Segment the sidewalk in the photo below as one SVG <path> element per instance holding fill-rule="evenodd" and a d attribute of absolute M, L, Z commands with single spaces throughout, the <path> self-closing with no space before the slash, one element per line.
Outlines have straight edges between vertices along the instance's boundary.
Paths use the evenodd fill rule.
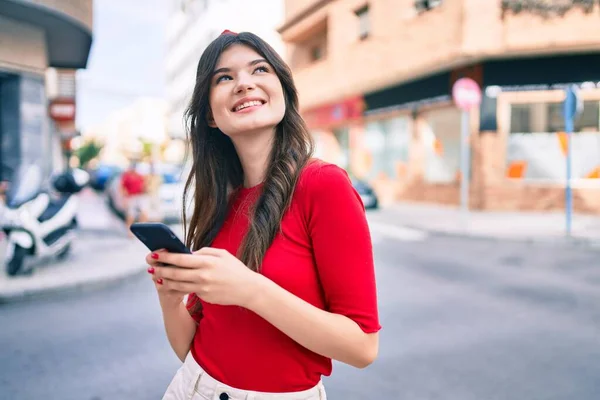
<path fill-rule="evenodd" d="M 397 203 L 376 211 L 369 212 L 371 220 L 440 234 L 500 240 L 535 242 L 550 242 L 580 245 L 600 246 L 600 216 L 574 215 L 572 221 L 572 236 L 569 240 L 565 235 L 565 214 L 561 212 L 511 212 L 489 211 L 470 211 L 465 221 L 457 207 L 433 204 L 415 203 Z"/>
<path fill-rule="evenodd" d="M 71 254 L 62 262 L 54 260 L 40 260 L 35 263 L 36 269 L 32 275 L 12 278 L 6 277 L 3 265 L 0 274 L 0 303 L 18 300 L 51 293 L 117 284 L 127 278 L 142 273 L 146 268 L 144 258 L 149 252 L 139 241 L 127 238 L 126 231 L 121 221 L 113 215 L 106 205 L 104 198 L 87 189 L 80 196 L 80 206 L 78 214 L 80 229 Z M 3 247 L 0 254 L 4 254 Z"/>

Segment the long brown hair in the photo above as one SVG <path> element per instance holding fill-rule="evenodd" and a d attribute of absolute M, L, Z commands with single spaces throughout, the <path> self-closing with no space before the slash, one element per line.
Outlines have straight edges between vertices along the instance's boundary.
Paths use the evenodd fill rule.
<path fill-rule="evenodd" d="M 234 43 L 251 47 L 271 65 L 282 84 L 286 108 L 283 119 L 276 127 L 275 137 L 261 194 L 254 205 L 249 227 L 237 256 L 252 270 L 259 271 L 265 254 L 280 228 L 281 221 L 290 203 L 301 171 L 313 154 L 313 141 L 298 110 L 298 97 L 290 69 L 273 48 L 256 35 L 247 32 L 236 34 L 223 34 L 210 43 L 201 56 L 197 69 L 196 82 L 190 104 L 186 111 L 186 122 L 193 160 L 191 170 L 186 182 L 183 200 L 186 205 L 193 188 L 193 212 L 188 226 L 184 205 L 183 218 L 187 245 L 194 250 L 211 245 L 226 219 L 231 191 L 243 186 L 244 174 L 239 157 L 230 138 L 218 129 L 209 127 L 207 117 L 210 109 L 209 94 L 213 72 L 222 52 Z"/>

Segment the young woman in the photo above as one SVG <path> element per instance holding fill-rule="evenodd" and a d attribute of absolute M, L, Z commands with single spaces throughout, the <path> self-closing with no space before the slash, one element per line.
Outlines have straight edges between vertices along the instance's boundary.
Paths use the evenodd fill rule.
<path fill-rule="evenodd" d="M 199 61 L 195 88 L 187 114 L 193 155 L 193 165 L 186 187 L 186 194 L 193 192 L 193 215 L 185 228 L 187 245 L 196 252 L 191 256 L 160 251 L 148 255 L 149 271 L 157 288 L 168 338 L 173 350 L 184 363 L 171 382 L 163 399 L 326 399 L 321 377 L 331 375 L 332 359 L 363 369 L 377 357 L 379 326 L 372 249 L 364 208 L 345 171 L 337 167 L 312 158 L 311 136 L 299 114 L 297 94 L 289 68 L 269 45 L 254 34 L 225 32 L 207 47 Z M 186 305 L 182 299 L 189 294 Z"/>

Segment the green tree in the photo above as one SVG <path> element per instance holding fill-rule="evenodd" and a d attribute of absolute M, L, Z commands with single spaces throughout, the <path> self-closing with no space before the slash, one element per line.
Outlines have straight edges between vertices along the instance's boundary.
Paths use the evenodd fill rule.
<path fill-rule="evenodd" d="M 88 163 L 99 155 L 103 147 L 103 145 L 93 140 L 89 140 L 81 145 L 79 148 L 74 151 L 74 155 L 78 158 L 79 162 L 81 168 L 86 168 Z"/>

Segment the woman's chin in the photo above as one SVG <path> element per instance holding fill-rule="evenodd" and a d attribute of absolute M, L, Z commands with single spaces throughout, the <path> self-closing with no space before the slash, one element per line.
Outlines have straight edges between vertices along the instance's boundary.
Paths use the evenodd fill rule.
<path fill-rule="evenodd" d="M 269 123 L 263 123 L 256 121 L 258 122 L 241 124 L 230 131 L 232 133 L 227 135 L 232 137 L 236 136 L 258 135 L 265 134 L 272 134 L 277 124 Z"/>

